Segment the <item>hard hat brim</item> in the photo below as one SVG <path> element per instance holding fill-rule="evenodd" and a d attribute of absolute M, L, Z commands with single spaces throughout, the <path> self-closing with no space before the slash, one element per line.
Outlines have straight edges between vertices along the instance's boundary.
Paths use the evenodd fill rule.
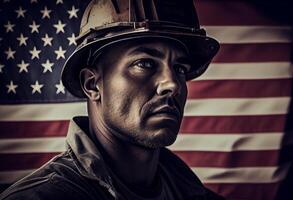
<path fill-rule="evenodd" d="M 148 30 L 139 30 L 111 36 L 96 39 L 85 44 L 81 44 L 70 56 L 66 61 L 64 65 L 62 70 L 61 77 L 63 84 L 68 91 L 77 97 L 84 98 L 85 96 L 81 88 L 79 77 L 80 69 L 87 67 L 85 63 L 89 56 L 89 49 L 101 50 L 105 47 L 118 42 L 131 40 L 145 37 L 150 38 L 165 38 L 178 40 L 184 44 L 188 49 L 191 57 L 192 63 L 192 68 L 191 72 L 187 74 L 186 79 L 188 81 L 197 77 L 201 75 L 206 70 L 212 59 L 215 56 L 219 49 L 219 43 L 214 39 L 206 36 L 194 34 L 185 34 L 173 32 L 156 31 Z"/>

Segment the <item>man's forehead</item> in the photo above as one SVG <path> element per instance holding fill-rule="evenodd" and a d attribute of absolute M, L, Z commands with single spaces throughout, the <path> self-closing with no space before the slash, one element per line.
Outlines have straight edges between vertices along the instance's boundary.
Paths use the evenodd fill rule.
<path fill-rule="evenodd" d="M 120 42 L 115 43 L 106 47 L 100 55 L 100 59 L 99 60 L 108 64 L 115 62 L 124 57 L 130 57 L 135 56 L 140 54 L 144 54 L 149 56 L 156 57 L 162 59 L 167 57 L 167 55 L 176 55 L 173 57 L 179 58 L 183 58 L 184 62 L 190 63 L 184 60 L 189 60 L 190 58 L 188 51 L 184 44 L 174 39 L 158 38 L 140 38 L 138 39 L 128 40 Z"/>

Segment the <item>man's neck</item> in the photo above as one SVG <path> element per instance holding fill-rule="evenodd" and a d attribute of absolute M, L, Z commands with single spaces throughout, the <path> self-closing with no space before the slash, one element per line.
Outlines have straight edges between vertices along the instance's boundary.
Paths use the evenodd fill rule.
<path fill-rule="evenodd" d="M 114 174 L 120 178 L 124 183 L 138 186 L 147 187 L 151 186 L 154 181 L 155 176 L 157 169 L 159 158 L 159 149 L 153 149 L 147 148 L 126 142 L 115 136 L 115 134 L 105 132 L 108 130 L 103 130 L 97 127 L 92 127 L 90 122 L 90 130 L 91 134 L 94 138 L 95 142 L 102 153 L 104 159 Z"/>

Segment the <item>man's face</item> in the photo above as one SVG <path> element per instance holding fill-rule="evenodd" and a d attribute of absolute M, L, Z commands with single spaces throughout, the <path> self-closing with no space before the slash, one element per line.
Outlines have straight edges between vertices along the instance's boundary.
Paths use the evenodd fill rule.
<path fill-rule="evenodd" d="M 181 43 L 165 39 L 146 41 L 140 40 L 122 43 L 112 46 L 105 51 L 97 67 L 102 67 L 102 76 L 100 85 L 101 99 L 99 107 L 102 113 L 96 113 L 102 116 L 103 124 L 108 131 L 122 139 L 141 146 L 155 148 L 169 145 L 173 143 L 177 136 L 183 116 L 183 112 L 187 94 L 187 90 L 185 78 L 185 74 L 190 68 L 187 52 Z"/>

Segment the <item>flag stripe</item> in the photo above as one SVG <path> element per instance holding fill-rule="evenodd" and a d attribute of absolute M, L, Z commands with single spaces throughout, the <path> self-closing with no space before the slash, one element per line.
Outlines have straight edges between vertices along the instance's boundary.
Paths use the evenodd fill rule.
<path fill-rule="evenodd" d="M 38 168 L 47 162 L 59 153 L 20 153 L 18 154 L 12 154 L 14 155 L 8 154 L 0 154 L 0 160 L 5 160 L 5 162 L 2 162 L 0 166 L 0 171 L 20 170 L 30 169 L 33 168 Z"/>
<path fill-rule="evenodd" d="M 1 139 L 0 142 L 0 153 L 3 154 L 24 153 L 58 153 L 64 151 L 65 151 L 65 137 L 44 137 L 40 138 L 31 138 L 11 139 Z"/>
<path fill-rule="evenodd" d="M 0 138 L 24 138 L 43 137 L 66 136 L 68 129 L 69 124 L 69 120 L 61 120 L 59 121 L 18 121 L 12 122 L 14 121 L 6 122 L 0 122 L 0 129 L 1 131 Z"/>
<path fill-rule="evenodd" d="M 230 44 L 249 43 L 289 43 L 293 41 L 291 36 L 292 32 L 292 28 L 289 26 L 203 26 L 206 30 L 209 36 L 216 38 L 220 43 Z"/>
<path fill-rule="evenodd" d="M 287 114 L 290 97 L 273 97 L 271 98 L 235 98 L 227 99 L 223 98 L 203 99 L 188 99 L 186 105 L 184 115 L 187 116 L 218 116 L 237 115 L 235 116 L 244 115 L 262 115 L 283 114 Z M 84 101 L 80 103 L 49 104 L 37 104 L 15 105 L 0 105 L 0 121 L 33 121 L 68 120 L 72 118 L 72 116 L 79 115 L 86 115 L 86 105 Z M 46 112 L 46 116 L 42 114 Z"/>
<path fill-rule="evenodd" d="M 74 103 L 65 103 L 33 104 L 29 104 L 7 105 L 0 105 L 0 121 L 42 121 L 70 120 L 73 116 L 80 115 L 87 115 L 86 108 L 86 102 L 76 102 Z"/>
<path fill-rule="evenodd" d="M 192 99 L 188 100 L 185 107 L 184 116 L 223 116 L 258 115 L 286 114 L 288 112 L 288 108 L 290 101 L 290 97 L 278 97 L 274 98 L 251 98 L 249 99 L 239 98 L 219 99 L 221 98 L 205 99 Z"/>
<path fill-rule="evenodd" d="M 246 134 L 189 134 L 179 134 L 175 143 L 168 148 L 174 151 L 215 151 L 226 152 L 244 150 L 276 150 L 280 148 L 282 138 L 282 134 L 278 133 L 262 133 L 252 134 L 254 133 Z M 33 138 L 11 139 L 1 139 L 0 144 L 0 153 L 35 153 L 40 152 L 44 153 L 51 152 L 61 152 L 65 150 L 65 137 L 42 137 L 40 138 Z M 209 145 L 205 145 L 207 141 Z"/>
<path fill-rule="evenodd" d="M 292 44 L 286 43 L 258 43 L 254 44 L 221 44 L 219 53 L 215 57 L 212 62 L 222 62 L 226 63 L 231 62 L 269 62 L 286 61 L 290 61 L 291 57 L 290 53 L 292 48 Z"/>
<path fill-rule="evenodd" d="M 291 78 L 293 75 L 293 65 L 289 62 L 261 62 L 259 63 L 212 63 L 204 74 L 194 80 L 194 81 L 203 80 L 220 80 L 251 79 L 272 79 Z"/>
<path fill-rule="evenodd" d="M 192 133 L 196 134 L 201 133 L 227 133 L 252 133 L 275 132 L 279 132 L 283 131 L 286 121 L 286 115 L 265 115 L 263 116 L 200 116 L 192 117 L 194 116 L 184 117 L 182 122 L 180 132 L 181 134 L 188 133 Z M 0 135 L 0 138 L 24 138 L 45 137 L 49 137 L 66 136 L 69 123 L 69 120 L 63 120 L 59 121 L 30 121 L 4 122 L 0 122 L 0 128 L 2 131 Z M 248 123 L 251 126 L 247 126 Z"/>
<path fill-rule="evenodd" d="M 188 99 L 209 98 L 238 98 L 253 97 L 251 98 L 258 97 L 290 97 L 291 95 L 292 83 L 292 79 L 264 79 L 260 80 L 208 80 L 192 81 L 188 83 Z"/>
<path fill-rule="evenodd" d="M 250 184 L 242 183 L 235 183 L 231 184 L 227 183 L 206 183 L 205 186 L 221 195 L 226 197 L 227 200 L 252 200 L 250 199 L 257 200 L 275 200 L 275 195 L 277 192 L 279 186 L 279 182 L 274 182 L 276 183 L 248 183 Z"/>
<path fill-rule="evenodd" d="M 289 167 L 289 165 L 285 165 L 281 167 L 283 168 L 277 167 L 250 167 L 228 168 L 220 168 L 206 167 L 202 168 L 202 167 L 191 168 L 195 174 L 197 174 L 203 183 L 270 183 L 279 182 L 285 178 Z"/>
<path fill-rule="evenodd" d="M 181 127 L 180 132 L 184 134 L 185 133 L 195 133 L 193 134 L 202 133 L 212 133 L 216 134 L 227 133 L 252 133 L 275 132 L 283 132 L 286 123 L 287 117 L 284 113 L 284 115 L 275 115 L 243 116 L 198 116 L 194 117 L 190 116 L 188 117 L 184 117 Z"/>
<path fill-rule="evenodd" d="M 252 133 L 248 134 L 182 134 L 178 136 L 174 144 L 169 147 L 172 151 L 217 151 L 221 152 L 242 151 L 248 150 L 252 151 L 265 150 L 279 150 L 281 143 L 283 134 L 277 133 L 259 133 L 255 134 Z"/>
<path fill-rule="evenodd" d="M 195 4 L 198 12 L 199 18 L 201 25 L 243 25 L 276 25 L 287 24 L 280 21 L 275 20 L 262 12 L 263 10 L 263 4 L 259 5 L 260 6 L 256 8 L 257 2 L 251 1 L 240 1 L 238 0 L 234 1 L 202 0 L 195 0 Z M 277 7 L 279 5 L 273 4 Z"/>
<path fill-rule="evenodd" d="M 279 150 L 259 150 L 257 151 L 239 151 L 225 152 L 221 152 L 213 151 L 215 152 L 203 151 L 175 151 L 174 153 L 178 156 L 191 167 L 215 167 L 224 168 L 241 167 L 274 166 L 278 165 Z M 212 157 L 213 162 L 210 161 Z"/>
<path fill-rule="evenodd" d="M 278 156 L 279 152 L 275 150 L 264 150 L 260 151 L 246 151 L 224 152 L 193 151 L 173 151 L 178 156 L 191 167 L 213 167 L 224 168 L 237 167 L 278 166 Z M 0 160 L 6 160 L 0 166 L 0 171 L 22 170 L 27 169 L 33 168 L 37 168 L 41 166 L 55 156 L 60 153 L 56 152 L 54 153 L 27 153 L 5 154 L 0 154 Z M 213 158 L 213 163 L 210 162 L 210 158 Z M 261 157 L 263 159 L 258 159 Z"/>

